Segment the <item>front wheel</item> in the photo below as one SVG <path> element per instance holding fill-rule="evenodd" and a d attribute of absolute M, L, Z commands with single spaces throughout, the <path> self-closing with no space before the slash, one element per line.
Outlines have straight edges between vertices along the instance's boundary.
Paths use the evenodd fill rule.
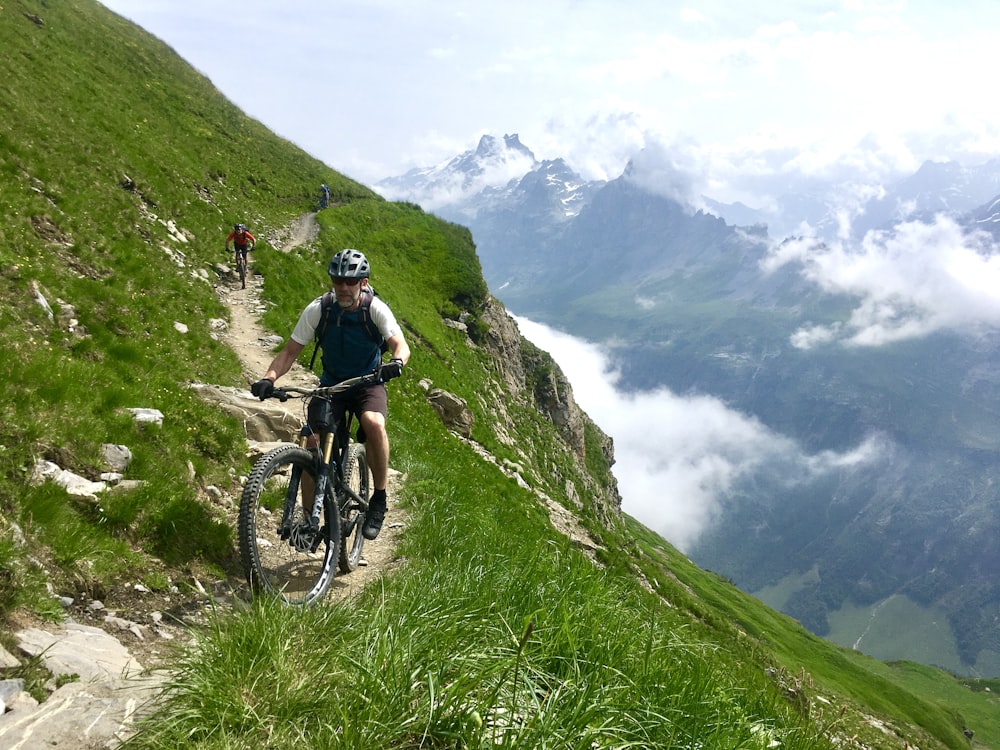
<path fill-rule="evenodd" d="M 330 488 L 325 494 L 317 532 L 312 530 L 304 508 L 312 506 L 312 490 L 315 486 L 317 467 L 313 454 L 299 446 L 285 445 L 272 450 L 259 459 L 248 478 L 241 499 L 238 528 L 240 555 L 248 583 L 254 593 L 276 595 L 289 604 L 308 605 L 320 600 L 329 588 L 335 574 L 334 563 L 339 558 L 341 538 L 340 517 Z"/>
<path fill-rule="evenodd" d="M 342 573 L 349 573 L 357 568 L 360 562 L 365 539 L 362 530 L 370 490 L 369 475 L 365 448 L 363 444 L 352 443 L 348 448 L 344 473 L 345 484 L 365 502 L 364 506 L 345 494 L 341 499 L 341 523 L 343 534 L 339 559 L 339 568 Z"/>
<path fill-rule="evenodd" d="M 237 262 L 237 266 L 241 284 L 241 288 L 246 288 L 246 284 L 247 262 L 245 257 L 241 253 Z"/>

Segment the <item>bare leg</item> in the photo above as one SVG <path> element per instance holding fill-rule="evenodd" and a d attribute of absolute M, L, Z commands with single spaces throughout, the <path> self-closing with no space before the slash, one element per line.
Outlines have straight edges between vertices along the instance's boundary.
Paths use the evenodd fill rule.
<path fill-rule="evenodd" d="M 384 417 L 381 413 L 368 411 L 360 414 L 360 422 L 366 437 L 366 453 L 368 465 L 372 473 L 373 489 L 378 490 L 384 490 L 387 484 L 389 456 L 389 442 L 386 430 Z"/>
<path fill-rule="evenodd" d="M 385 489 L 388 475 L 389 443 L 385 427 L 385 418 L 381 413 L 368 411 L 360 414 L 360 421 L 366 436 L 366 454 L 374 485 L 362 530 L 363 537 L 370 540 L 376 538 L 382 526 L 387 508 Z"/>

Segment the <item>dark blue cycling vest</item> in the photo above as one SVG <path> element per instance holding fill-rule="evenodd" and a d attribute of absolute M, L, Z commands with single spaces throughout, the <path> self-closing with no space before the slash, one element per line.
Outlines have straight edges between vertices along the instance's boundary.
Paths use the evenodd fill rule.
<path fill-rule="evenodd" d="M 359 310 L 347 312 L 337 307 L 331 314 L 319 344 L 322 350 L 323 373 L 320 381 L 322 385 L 332 385 L 346 379 L 367 374 L 376 368 L 382 357 L 380 343 L 373 340 L 363 326 L 363 313 Z"/>

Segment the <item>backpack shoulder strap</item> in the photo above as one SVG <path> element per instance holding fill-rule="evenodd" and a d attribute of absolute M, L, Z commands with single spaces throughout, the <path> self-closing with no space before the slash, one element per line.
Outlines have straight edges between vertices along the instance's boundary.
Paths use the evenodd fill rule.
<path fill-rule="evenodd" d="M 360 308 L 361 312 L 361 324 L 369 338 L 378 344 L 382 353 L 387 352 L 389 348 L 387 343 L 380 330 L 371 318 L 370 309 L 372 302 L 377 294 L 373 287 L 369 285 L 366 292 L 362 295 Z"/>
<path fill-rule="evenodd" d="M 321 341 L 329 324 L 330 317 L 332 313 L 332 308 L 335 303 L 335 298 L 332 292 L 326 292 L 321 299 L 321 318 L 315 332 L 315 341 L 314 348 L 310 362 L 309 369 L 312 371 Z"/>

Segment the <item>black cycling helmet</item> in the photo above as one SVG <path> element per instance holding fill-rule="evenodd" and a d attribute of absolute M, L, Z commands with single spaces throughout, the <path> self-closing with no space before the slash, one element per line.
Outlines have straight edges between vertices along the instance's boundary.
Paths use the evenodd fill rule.
<path fill-rule="evenodd" d="M 234 231 L 237 232 L 245 232 L 247 228 L 244 224 L 240 223 L 234 225 Z"/>
<path fill-rule="evenodd" d="M 352 278 L 367 279 L 370 275 L 370 266 L 364 254 L 354 249 L 344 249 L 333 256 L 328 267 L 328 273 L 331 278 Z"/>

